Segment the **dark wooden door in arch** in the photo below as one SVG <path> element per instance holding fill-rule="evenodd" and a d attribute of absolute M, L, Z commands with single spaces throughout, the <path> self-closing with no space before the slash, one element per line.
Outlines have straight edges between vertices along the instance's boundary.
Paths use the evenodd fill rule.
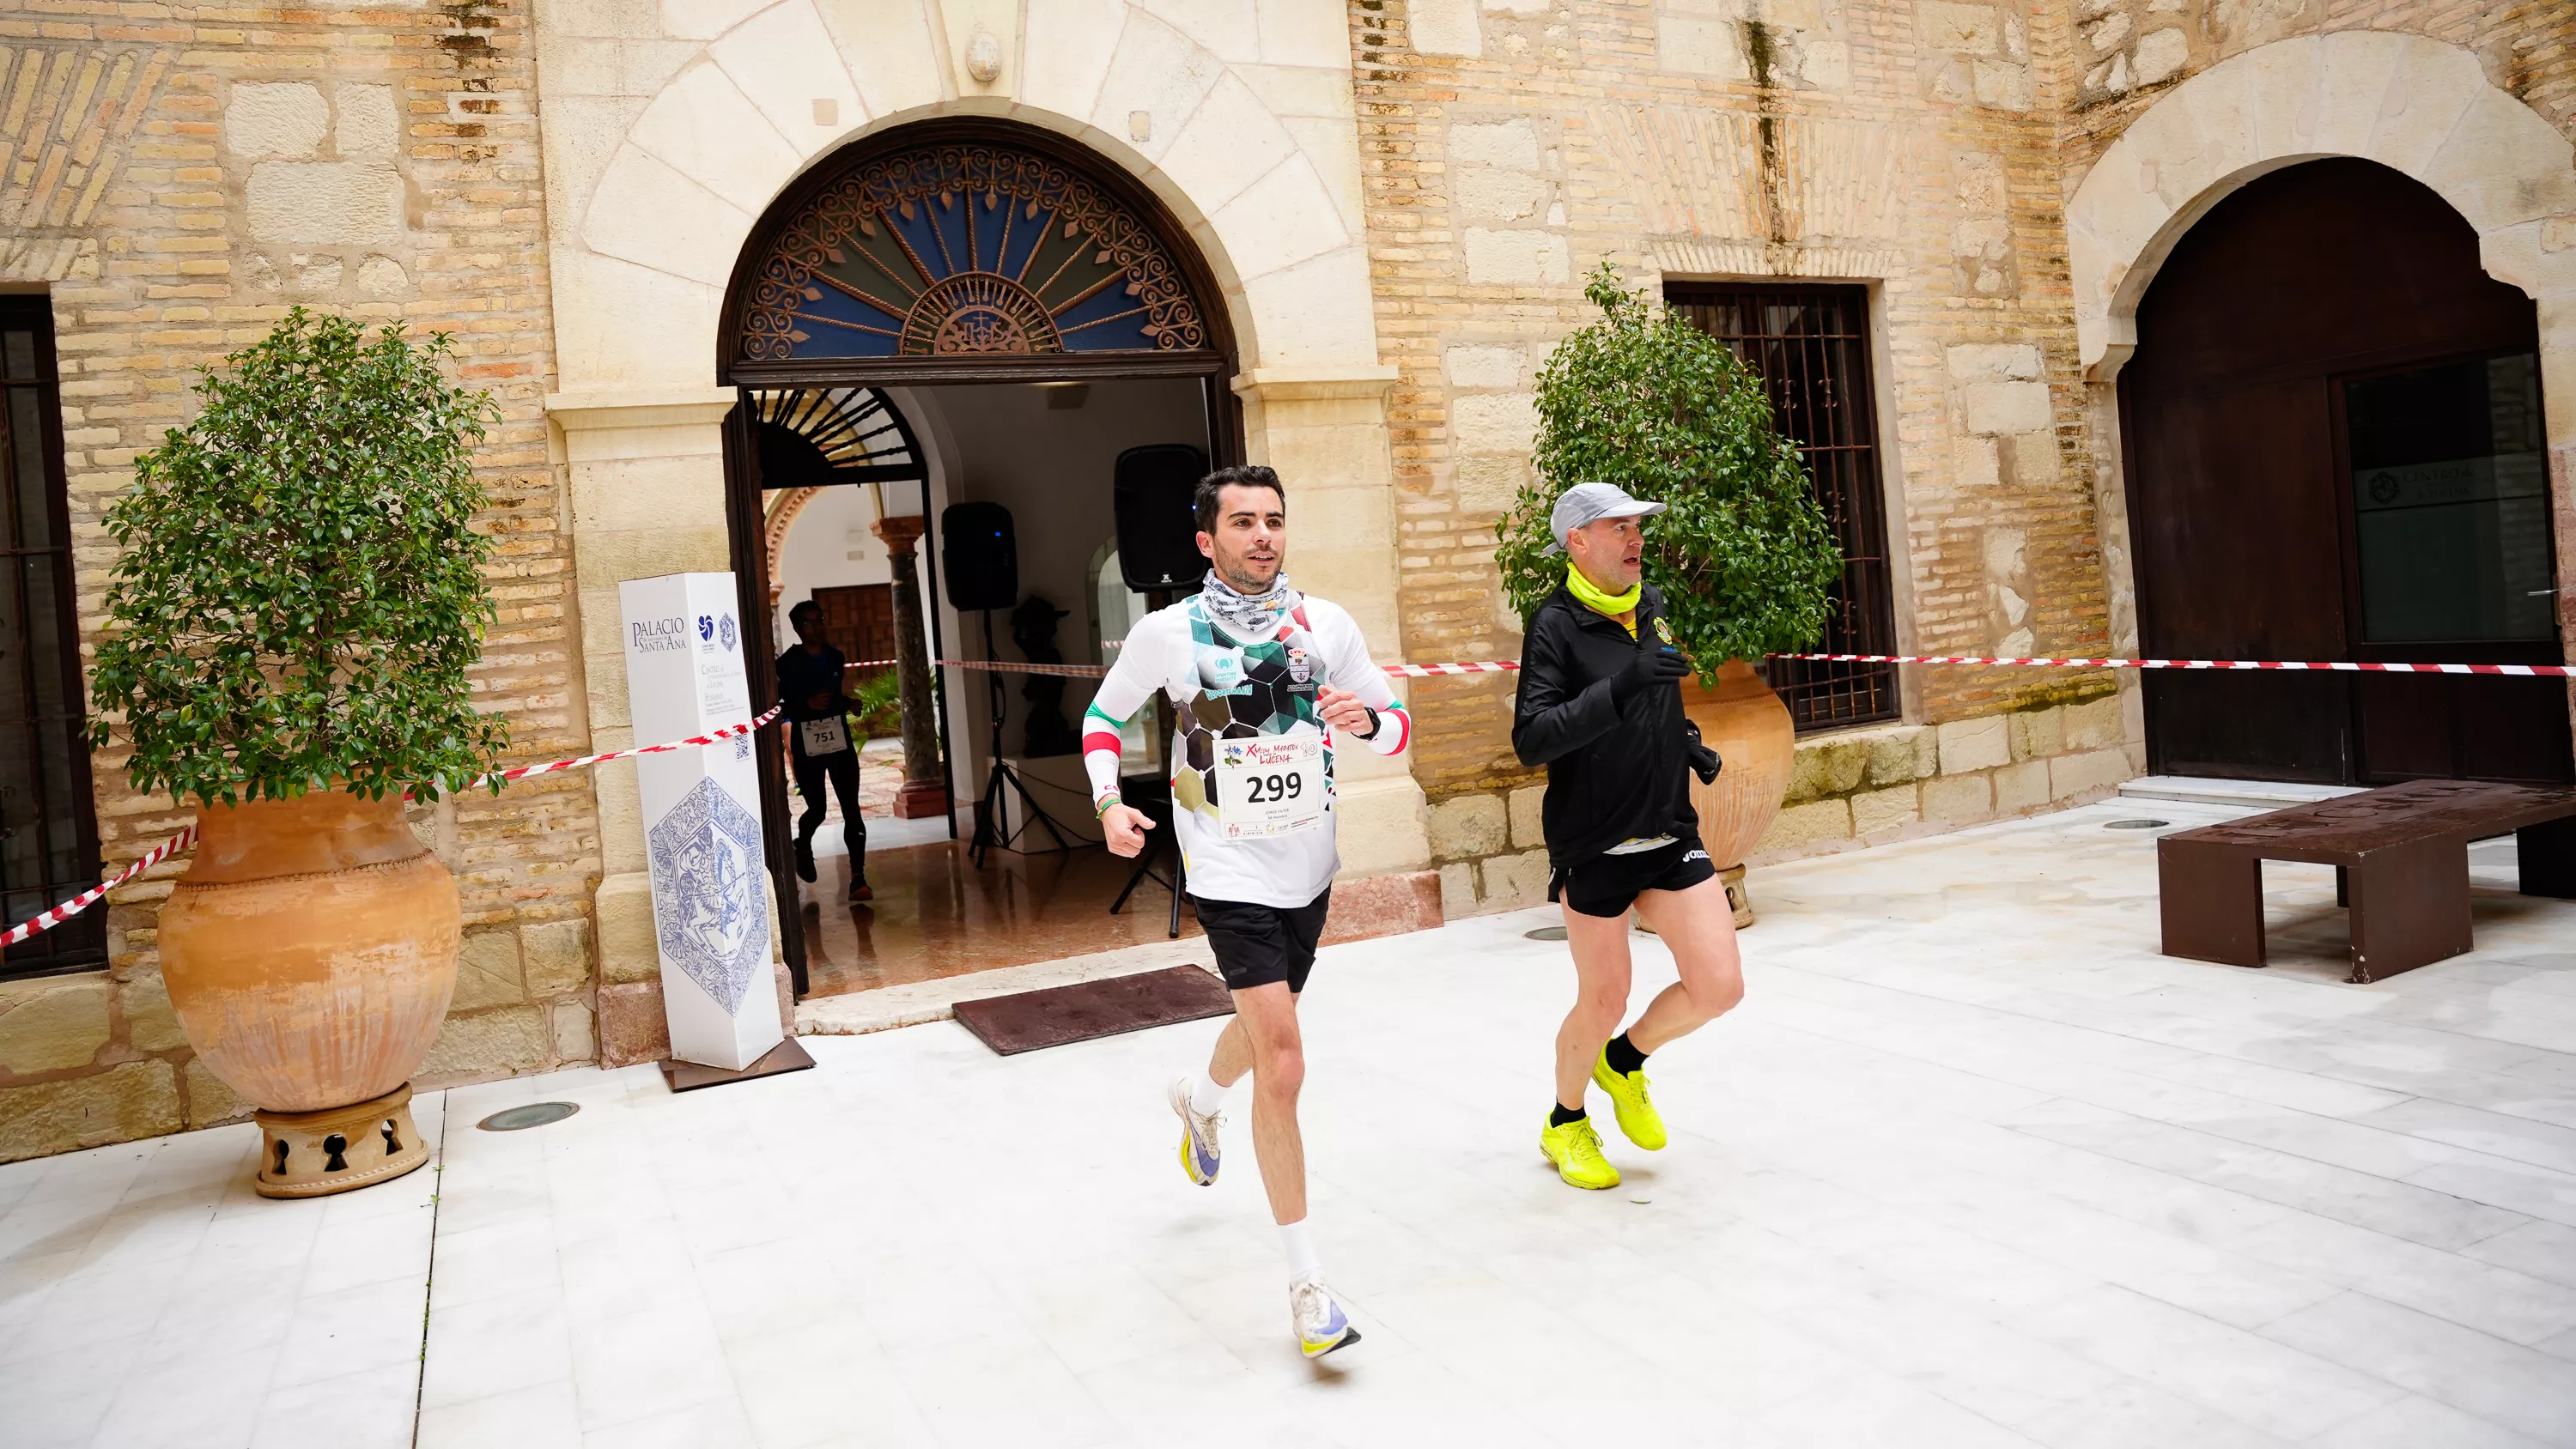
<path fill-rule="evenodd" d="M 2255 180 L 2218 204 L 2182 238 L 2140 302 L 2137 347 L 2118 384 L 2143 652 L 2152 657 L 2554 664 L 2563 658 L 2551 604 L 2550 507 L 2539 439 L 2536 310 L 2528 296 L 2482 271 L 2474 230 L 2430 189 L 2378 163 L 2340 158 L 2300 164 Z M 2144 677 L 2150 769 L 2166 773 L 2355 784 L 2433 777 L 2576 780 L 2567 688 L 2558 680 L 2445 676 L 2149 671 Z"/>

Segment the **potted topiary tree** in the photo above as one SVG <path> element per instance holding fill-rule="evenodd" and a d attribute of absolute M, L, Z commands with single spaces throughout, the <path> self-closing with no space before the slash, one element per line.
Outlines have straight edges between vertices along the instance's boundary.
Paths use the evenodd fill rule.
<path fill-rule="evenodd" d="M 408 1112 L 409 1079 L 439 1031 L 455 980 L 461 913 L 455 879 L 405 823 L 405 792 L 432 799 L 486 770 L 508 741 L 505 721 L 472 710 L 468 677 L 494 609 L 481 573 L 493 544 L 468 526 L 486 499 L 471 458 L 496 410 L 484 395 L 449 385 L 439 368 L 453 350 L 443 334 L 420 343 L 298 308 L 262 340 L 200 375 L 201 413 L 138 460 L 136 485 L 109 509 L 106 527 L 124 549 L 105 595 L 108 628 L 95 653 L 93 745 L 106 750 L 123 738 L 132 785 L 197 804 L 200 835 L 193 862 L 162 909 L 157 938 L 169 997 L 199 1059 L 258 1112 L 264 1135 L 257 1189 L 268 1196 L 312 1196 L 393 1178 L 426 1159 Z"/>
<path fill-rule="evenodd" d="M 1742 860 L 1775 819 L 1785 794 L 1795 742 L 1788 710 L 1754 670 L 1752 660 L 1805 647 L 1822 633 L 1842 559 L 1795 444 L 1780 435 L 1762 382 L 1724 344 L 1623 286 L 1606 260 L 1588 280 L 1586 294 L 1605 315 L 1559 343 L 1538 375 L 1536 481 L 1524 488 L 1500 527 L 1497 557 L 1508 597 L 1526 618 L 1564 579 L 1564 558 L 1546 554 L 1550 513 L 1558 493 L 1580 481 L 1607 481 L 1667 509 L 1648 524 L 1644 578 L 1661 589 L 1675 640 L 1697 669 L 1696 687 L 1685 687 L 1685 710 L 1726 763 L 1715 785 L 1692 785 L 1705 845 L 1723 870 L 1740 926 L 1753 920 L 1742 886 Z"/>

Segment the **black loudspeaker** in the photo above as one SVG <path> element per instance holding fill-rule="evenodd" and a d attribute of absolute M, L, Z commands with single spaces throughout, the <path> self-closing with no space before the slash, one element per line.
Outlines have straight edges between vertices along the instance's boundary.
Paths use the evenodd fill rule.
<path fill-rule="evenodd" d="M 1018 602 L 1017 556 L 1012 517 L 1007 507 L 995 502 L 968 502 L 951 505 L 942 513 L 941 558 L 950 606 L 962 612 L 1013 608 Z"/>
<path fill-rule="evenodd" d="M 1202 450 L 1184 443 L 1133 447 L 1119 454 L 1114 465 L 1115 530 L 1122 574 L 1128 589 L 1141 593 L 1157 590 L 1193 590 L 1208 566 L 1196 545 L 1197 528 L 1192 509 L 1195 487 L 1208 471 Z"/>

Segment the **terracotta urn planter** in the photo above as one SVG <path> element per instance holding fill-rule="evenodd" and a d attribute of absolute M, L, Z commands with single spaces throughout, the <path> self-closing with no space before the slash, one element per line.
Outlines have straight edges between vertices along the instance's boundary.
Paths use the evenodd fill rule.
<path fill-rule="evenodd" d="M 1733 660 L 1720 667 L 1714 691 L 1691 679 L 1683 682 L 1684 713 L 1699 727 L 1704 741 L 1721 755 L 1725 765 L 1713 785 L 1691 781 L 1692 802 L 1699 816 L 1702 841 L 1721 872 L 1738 927 L 1750 926 L 1755 920 L 1744 885 L 1744 860 L 1770 827 L 1782 807 L 1794 757 L 1794 729 L 1789 710 L 1746 661 Z"/>
<path fill-rule="evenodd" d="M 455 983 L 461 928 L 459 892 L 453 877 L 406 825 L 399 796 L 375 801 L 333 791 L 202 809 L 195 858 L 162 911 L 159 934 L 163 975 L 178 1017 L 196 1053 L 221 1080 L 256 1107 L 264 1136 L 257 1188 L 262 1195 L 296 1197 L 338 1192 L 399 1176 L 426 1160 L 427 1150 L 408 1113 L 409 1080 L 439 1032 Z"/>

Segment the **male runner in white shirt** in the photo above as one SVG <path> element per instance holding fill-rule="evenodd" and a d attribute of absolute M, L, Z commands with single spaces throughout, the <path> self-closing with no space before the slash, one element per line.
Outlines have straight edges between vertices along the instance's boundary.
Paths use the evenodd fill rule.
<path fill-rule="evenodd" d="M 1183 1120 L 1182 1166 L 1201 1186 L 1214 1183 L 1220 1164 L 1217 1114 L 1227 1090 L 1249 1070 L 1254 1080 L 1253 1139 L 1262 1178 L 1289 1260 L 1292 1322 L 1309 1359 L 1359 1340 L 1325 1284 L 1307 1226 L 1305 1169 L 1296 1109 L 1304 1068 L 1296 1005 L 1316 955 L 1336 870 L 1332 747 L 1354 738 L 1389 756 L 1404 749 L 1412 726 L 1350 617 L 1334 604 L 1298 594 L 1281 572 L 1286 532 L 1284 489 L 1269 467 L 1239 465 L 1208 475 L 1195 492 L 1198 546 L 1212 564 L 1199 594 L 1137 623 L 1085 715 L 1085 762 L 1108 844 L 1121 857 L 1140 853 L 1151 821 L 1119 799 L 1119 729 L 1161 689 L 1172 697 L 1178 718 L 1171 746 L 1173 817 L 1190 896 L 1236 1006 L 1204 1073 L 1183 1075 L 1170 1086 L 1170 1103 Z"/>

